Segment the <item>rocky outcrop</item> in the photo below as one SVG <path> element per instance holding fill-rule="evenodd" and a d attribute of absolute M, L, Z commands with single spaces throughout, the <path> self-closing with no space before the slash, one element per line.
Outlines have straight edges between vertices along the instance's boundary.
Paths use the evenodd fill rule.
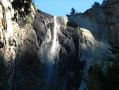
<path fill-rule="evenodd" d="M 107 0 L 107 2 L 104 7 L 105 13 L 107 17 L 107 24 L 106 22 L 108 29 L 110 42 L 113 46 L 117 47 L 119 42 L 119 36 L 118 38 L 119 30 L 119 9 L 118 11 L 119 5 L 119 1 L 117 0 L 112 0 L 114 1 L 110 0 Z"/>
<path fill-rule="evenodd" d="M 14 11 L 13 7 L 11 3 L 13 1 L 5 0 L 1 0 L 0 3 L 0 47 L 0 58 L 1 56 L 0 63 L 0 67 L 1 65 L 0 71 L 2 79 L 1 77 L 0 82 L 0 89 L 5 90 L 9 90 L 13 89 L 14 78 L 15 70 L 16 60 L 19 62 L 18 58 L 23 56 L 26 51 L 26 50 L 29 52 L 36 50 L 33 47 L 35 46 L 37 48 L 36 38 L 35 35 L 34 37 L 35 33 L 32 28 L 31 24 L 27 24 L 23 27 L 21 28 L 20 24 L 17 22 L 13 20 L 15 12 Z M 21 23 L 25 21 L 22 18 L 21 22 L 22 21 Z M 31 44 L 32 40 L 34 44 Z M 33 48 L 33 50 L 32 50 L 28 48 Z M 36 53 L 35 51 L 34 55 Z M 18 19 L 20 18 L 15 18 Z M 30 36 L 30 41 L 29 39 Z M 33 55 L 32 53 L 31 55 Z"/>

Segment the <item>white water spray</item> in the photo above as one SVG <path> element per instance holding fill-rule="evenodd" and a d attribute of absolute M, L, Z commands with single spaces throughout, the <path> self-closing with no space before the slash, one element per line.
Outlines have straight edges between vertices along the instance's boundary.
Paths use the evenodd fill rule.
<path fill-rule="evenodd" d="M 57 53 L 56 50 L 57 52 L 58 47 L 59 43 L 58 45 L 57 34 L 59 27 L 57 23 L 57 18 L 58 17 L 54 16 L 54 23 L 53 34 L 53 38 L 51 47 L 49 57 L 52 62 L 54 62 L 54 59 Z"/>

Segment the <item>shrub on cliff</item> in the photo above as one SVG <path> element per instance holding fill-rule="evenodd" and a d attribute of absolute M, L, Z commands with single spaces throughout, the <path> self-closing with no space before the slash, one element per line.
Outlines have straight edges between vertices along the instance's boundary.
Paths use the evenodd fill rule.
<path fill-rule="evenodd" d="M 112 61 L 108 63 L 106 70 L 102 70 L 101 66 L 100 66 L 97 64 L 93 66 L 90 72 L 89 77 L 89 85 L 88 83 L 89 90 L 119 90 L 119 84 L 118 86 L 119 82 L 119 59 L 115 60 L 112 60 Z"/>
<path fill-rule="evenodd" d="M 119 60 L 115 61 L 114 61 L 108 65 L 106 74 L 105 75 L 105 83 L 106 81 L 104 89 L 107 90 L 119 90 Z"/>
<path fill-rule="evenodd" d="M 100 3 L 96 2 L 94 2 L 94 5 L 93 3 L 92 8 L 96 8 L 100 7 Z"/>
<path fill-rule="evenodd" d="M 102 86 L 103 88 L 103 84 L 102 84 L 104 81 L 103 82 L 104 78 L 103 72 L 100 65 L 98 64 L 96 64 L 90 68 L 88 78 L 89 78 L 88 82 L 88 86 L 89 90 L 103 90 Z"/>
<path fill-rule="evenodd" d="M 73 8 L 72 7 L 70 14 L 72 15 L 76 13 L 75 9 Z"/>
<path fill-rule="evenodd" d="M 25 20 L 27 24 L 28 23 L 32 23 L 33 21 L 33 19 L 31 15 L 27 15 Z"/>
<path fill-rule="evenodd" d="M 22 16 L 26 15 L 30 13 L 30 8 L 32 1 L 33 0 L 13 0 L 12 5 L 12 7 L 16 10 L 18 10 L 18 13 Z"/>

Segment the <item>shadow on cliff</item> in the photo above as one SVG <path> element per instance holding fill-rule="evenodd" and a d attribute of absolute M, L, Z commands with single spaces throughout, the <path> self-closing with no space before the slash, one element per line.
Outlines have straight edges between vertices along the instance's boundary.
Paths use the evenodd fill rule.
<path fill-rule="evenodd" d="M 28 32 L 23 41 L 23 44 L 18 45 L 18 50 L 15 61 L 14 62 L 14 70 L 13 85 L 13 90 L 39 90 L 39 89 L 41 86 L 40 81 L 41 83 L 40 72 L 42 63 L 41 65 L 38 54 L 39 50 L 38 48 L 39 48 L 38 44 L 37 43 L 36 35 L 33 30 L 30 30 L 29 28 Z"/>
<path fill-rule="evenodd" d="M 4 59 L 3 55 L 4 57 L 3 52 L 0 51 L 0 89 L 3 90 L 7 90 L 9 87 L 7 81 L 8 80 L 7 69 L 6 64 L 4 63 Z M 2 50 L 4 48 L 0 48 Z"/>
<path fill-rule="evenodd" d="M 14 85 L 13 90 L 28 90 L 26 89 L 31 90 L 38 90 L 40 87 L 40 83 L 41 79 L 38 77 L 40 77 L 40 73 L 41 65 L 38 58 L 37 53 L 35 52 L 31 49 L 32 50 L 26 49 L 23 51 L 19 52 L 19 54 L 18 54 L 16 59 L 15 60 L 14 70 L 13 87 Z"/>

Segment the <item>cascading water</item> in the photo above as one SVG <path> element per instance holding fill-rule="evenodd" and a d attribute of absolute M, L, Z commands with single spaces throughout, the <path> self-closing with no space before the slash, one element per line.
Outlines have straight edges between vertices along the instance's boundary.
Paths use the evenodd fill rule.
<path fill-rule="evenodd" d="M 57 22 L 57 18 L 58 17 L 54 16 L 54 23 L 53 34 L 53 38 L 52 43 L 49 54 L 49 59 L 50 59 L 52 63 L 54 63 L 54 59 L 56 55 L 56 52 L 59 46 L 57 36 L 57 32 L 59 28 Z"/>
<path fill-rule="evenodd" d="M 40 54 L 41 58 L 40 56 L 41 61 L 45 64 L 45 69 L 43 71 L 44 84 L 42 90 L 49 90 L 49 88 L 53 88 L 53 84 L 55 81 L 55 75 L 56 71 L 53 70 L 55 70 L 54 67 L 55 61 L 57 58 L 57 57 L 59 50 L 60 47 L 59 44 L 57 37 L 57 32 L 59 28 L 58 24 L 57 23 L 57 18 L 58 17 L 54 16 L 53 28 L 52 30 L 51 26 L 47 27 L 47 32 L 46 35 L 45 39 L 42 44 L 40 50 Z M 48 23 L 45 25 L 47 26 Z"/>
<path fill-rule="evenodd" d="M 49 62 L 48 67 L 48 88 L 53 88 L 53 83 L 55 83 L 55 74 L 56 72 L 54 67 L 55 59 L 56 59 L 59 47 L 59 45 L 57 37 L 57 30 L 59 29 L 58 26 L 57 22 L 57 18 L 58 17 L 54 16 L 54 24 L 53 33 L 52 37 L 53 35 L 52 39 L 51 43 L 52 42 L 50 49 L 50 51 L 48 53 L 48 61 L 49 59 L 48 64 Z M 56 51 L 57 51 L 57 52 L 56 53 Z"/>

